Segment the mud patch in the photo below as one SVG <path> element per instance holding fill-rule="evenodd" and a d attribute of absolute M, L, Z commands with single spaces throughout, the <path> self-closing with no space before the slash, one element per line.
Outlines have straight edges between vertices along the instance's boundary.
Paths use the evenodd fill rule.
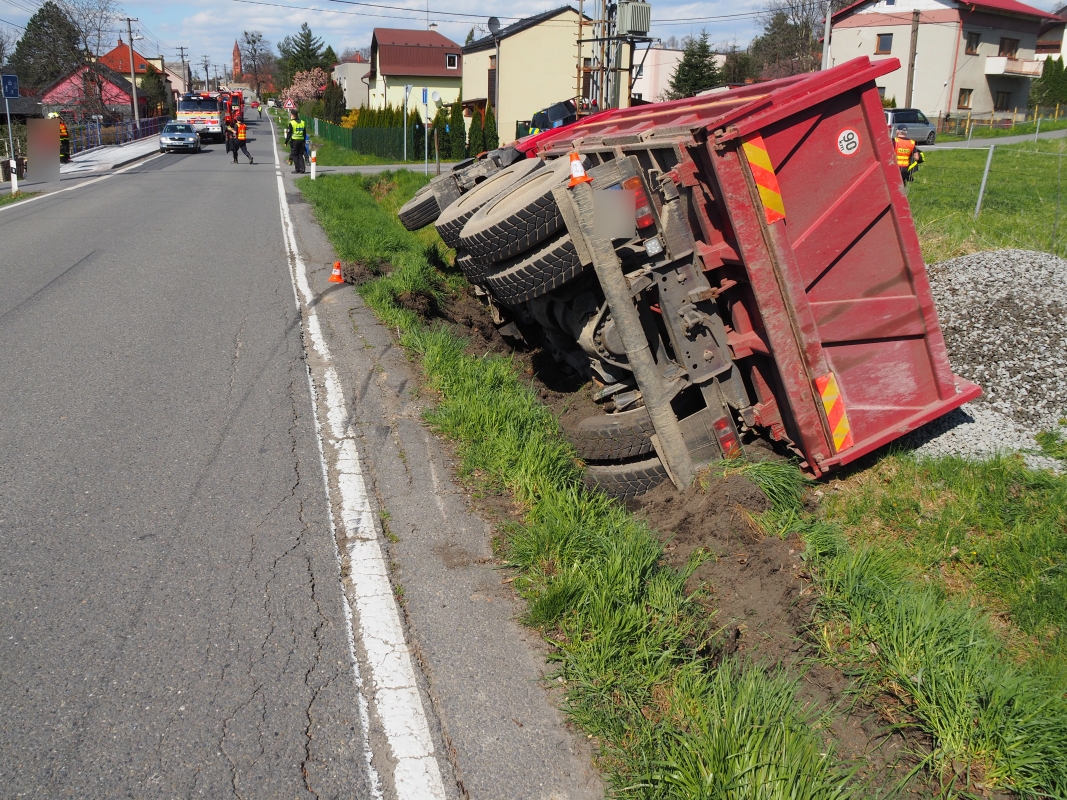
<path fill-rule="evenodd" d="M 341 271 L 344 281 L 350 285 L 357 286 L 386 274 L 385 264 L 379 263 L 370 263 L 361 260 L 352 262 L 344 261 L 341 265 Z"/>
<path fill-rule="evenodd" d="M 827 741 L 832 741 L 840 758 L 857 767 L 860 776 L 883 788 L 903 780 L 915 763 L 910 754 L 924 749 L 921 741 L 908 741 L 899 733 L 888 734 L 876 708 L 857 700 L 854 685 L 839 671 L 814 660 L 812 623 L 817 595 L 803 557 L 803 543 L 795 537 L 785 540 L 764 536 L 750 516 L 767 510 L 770 504 L 761 490 L 742 475 L 723 476 L 709 476 L 705 493 L 698 485 L 681 495 L 667 482 L 630 504 L 631 510 L 650 525 L 664 544 L 666 561 L 676 569 L 685 565 L 695 550 L 702 549 L 710 555 L 689 580 L 688 591 L 705 590 L 703 603 L 718 632 L 713 657 L 722 658 L 735 654 L 770 668 L 781 665 L 802 676 L 797 700 L 823 712 L 819 722 Z"/>
<path fill-rule="evenodd" d="M 399 305 L 408 310 L 416 313 L 423 321 L 427 321 L 438 314 L 438 304 L 436 298 L 428 292 L 415 291 L 402 293 L 396 298 Z"/>

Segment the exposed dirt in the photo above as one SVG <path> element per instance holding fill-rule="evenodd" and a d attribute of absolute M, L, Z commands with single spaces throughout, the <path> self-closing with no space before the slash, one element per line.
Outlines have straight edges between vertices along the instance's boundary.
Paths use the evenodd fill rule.
<path fill-rule="evenodd" d="M 342 261 L 341 266 L 342 276 L 346 283 L 356 286 L 383 275 L 386 271 L 381 264 L 369 264 L 364 261 Z"/>
<path fill-rule="evenodd" d="M 705 492 L 696 486 L 681 495 L 669 484 L 662 485 L 630 504 L 636 515 L 647 521 L 663 541 L 670 565 L 682 568 L 696 549 L 704 549 L 710 556 L 691 577 L 687 588 L 692 592 L 702 587 L 711 593 L 706 605 L 719 631 L 716 656 L 737 654 L 769 668 L 782 664 L 801 674 L 799 701 L 827 713 L 818 721 L 841 758 L 857 766 L 861 775 L 884 787 L 902 779 L 914 764 L 909 752 L 922 749 L 922 742 L 906 740 L 901 734 L 886 735 L 886 723 L 875 708 L 856 700 L 852 683 L 839 671 L 815 661 L 811 626 L 816 598 L 807 567 L 802 558 L 803 544 L 795 537 L 785 540 L 762 535 L 749 515 L 768 510 L 769 503 L 760 489 L 741 475 L 722 477 L 711 475 Z"/>

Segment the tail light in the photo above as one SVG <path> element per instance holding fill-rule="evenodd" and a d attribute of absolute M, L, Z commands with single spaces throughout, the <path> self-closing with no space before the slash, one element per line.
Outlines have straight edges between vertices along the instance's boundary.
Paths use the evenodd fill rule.
<path fill-rule="evenodd" d="M 727 417 L 722 417 L 714 422 L 713 426 L 723 454 L 725 458 L 733 458 L 741 454 L 741 446 L 733 426 Z"/>
<path fill-rule="evenodd" d="M 633 191 L 635 199 L 635 220 L 638 228 L 645 228 L 654 224 L 655 220 L 651 204 L 645 191 L 640 177 L 634 176 L 623 181 L 621 185 L 623 189 Z"/>

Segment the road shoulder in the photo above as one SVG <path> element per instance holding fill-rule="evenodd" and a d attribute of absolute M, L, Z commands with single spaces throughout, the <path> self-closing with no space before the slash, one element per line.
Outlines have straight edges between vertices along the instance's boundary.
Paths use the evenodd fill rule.
<path fill-rule="evenodd" d="M 422 669 L 431 708 L 460 793 L 474 797 L 551 798 L 602 798 L 603 787 L 584 739 L 570 731 L 544 684 L 547 667 L 537 648 L 537 635 L 515 622 L 520 609 L 491 555 L 492 527 L 469 510 L 469 497 L 452 481 L 453 467 L 444 449 L 422 424 L 415 373 L 403 352 L 351 287 L 326 283 L 335 255 L 305 202 L 291 203 L 299 246 L 311 273 L 312 289 L 321 297 L 318 307 L 337 370 L 341 376 L 352 425 L 358 434 L 367 472 L 387 526 L 393 586 L 402 600 L 411 645 Z"/>

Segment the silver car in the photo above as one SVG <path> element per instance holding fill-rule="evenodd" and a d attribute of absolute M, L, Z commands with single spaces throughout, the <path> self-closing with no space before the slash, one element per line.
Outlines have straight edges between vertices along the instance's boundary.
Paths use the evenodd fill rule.
<path fill-rule="evenodd" d="M 903 126 L 907 128 L 909 138 L 919 144 L 933 145 L 936 140 L 936 127 L 919 109 L 885 109 L 885 116 L 891 139 L 899 126 Z"/>
<path fill-rule="evenodd" d="M 188 150 L 194 153 L 200 153 L 201 143 L 200 137 L 192 125 L 183 123 L 172 123 L 165 124 L 159 139 L 160 153 L 176 150 Z"/>

